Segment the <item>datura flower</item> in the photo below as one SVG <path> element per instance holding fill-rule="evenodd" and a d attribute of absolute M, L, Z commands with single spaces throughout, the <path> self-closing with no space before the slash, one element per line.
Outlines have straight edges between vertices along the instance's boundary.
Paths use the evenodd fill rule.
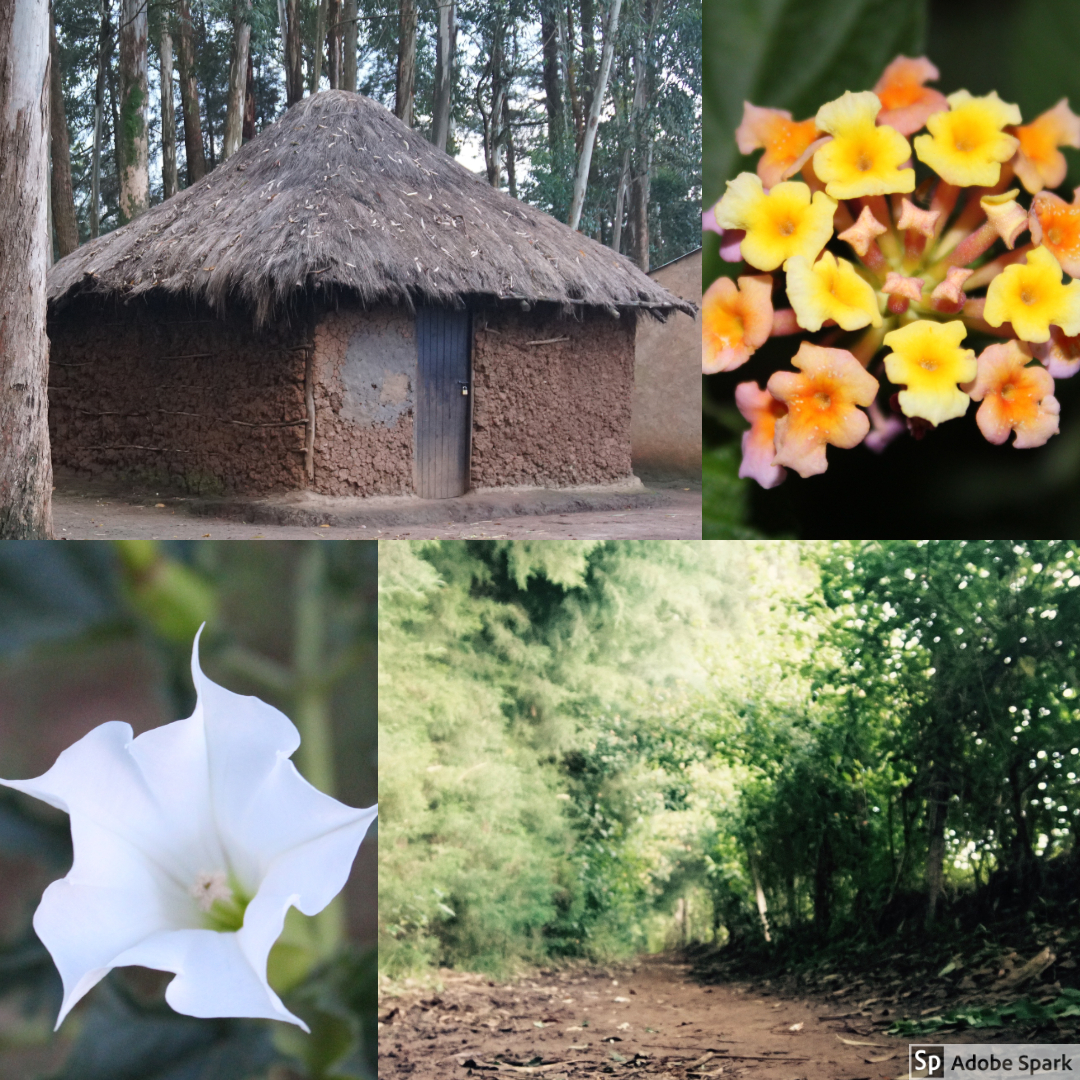
<path fill-rule="evenodd" d="M 1069 203 L 1053 190 L 1066 176 L 1061 147 L 1080 147 L 1080 121 L 1065 99 L 1026 125 L 1017 106 L 991 93 L 978 97 L 961 88 L 947 97 L 929 85 L 939 74 L 927 58 L 898 56 L 885 68 L 872 91 L 849 92 L 821 105 L 812 121 L 746 103 L 737 138 L 740 151 L 764 150 L 755 168 L 730 181 L 707 224 L 722 231 L 721 252 L 727 261 L 743 261 L 758 271 L 708 290 L 703 330 L 703 372 L 723 372 L 738 366 L 768 337 L 799 335 L 794 371 L 775 371 L 765 384 L 740 382 L 736 401 L 746 421 L 741 474 L 772 488 L 790 467 L 804 477 L 826 470 L 826 445 L 884 450 L 906 432 L 921 438 L 946 421 L 965 416 L 973 399 L 980 403 L 973 426 L 990 442 L 1039 446 L 1059 429 L 1053 381 L 1080 372 L 1080 279 L 1080 257 L 1080 188 Z M 963 343 L 973 333 L 1006 343 L 984 348 L 980 359 Z M 806 183 L 786 180 L 800 170 Z"/>
<path fill-rule="evenodd" d="M 743 259 L 758 269 L 768 271 L 778 268 L 789 258 L 799 254 L 811 260 L 816 257 L 832 234 L 836 203 L 823 192 L 812 193 L 806 184 L 794 181 L 777 184 L 766 193 L 759 176 L 749 173 L 742 173 L 727 184 L 727 191 L 715 207 L 715 217 L 721 227 L 746 231 L 740 248 Z"/>
<path fill-rule="evenodd" d="M 702 302 L 702 320 L 703 374 L 731 370 L 742 365 L 769 337 L 773 323 L 773 310 L 771 300 L 772 278 L 767 276 L 740 276 L 738 285 L 729 278 L 719 277 L 704 294 Z"/>
<path fill-rule="evenodd" d="M 911 150 L 906 139 L 895 128 L 874 125 L 882 103 L 873 92 L 852 93 L 848 91 L 840 98 L 821 107 L 816 117 L 817 128 L 834 136 L 813 155 L 813 168 L 819 179 L 825 183 L 827 195 L 835 199 L 913 191 L 915 186 L 915 170 L 901 167 L 911 158 Z"/>
<path fill-rule="evenodd" d="M 890 381 L 908 388 L 899 393 L 899 404 L 905 416 L 923 418 L 935 426 L 949 419 L 963 416 L 969 405 L 969 398 L 956 385 L 976 378 L 975 352 L 959 347 L 968 330 L 960 320 L 941 323 L 919 320 L 885 334 L 883 343 L 893 351 L 885 357 L 885 370 Z"/>
<path fill-rule="evenodd" d="M 805 477 L 824 472 L 827 467 L 825 444 L 849 449 L 865 439 L 870 427 L 869 418 L 857 406 L 870 406 L 877 392 L 878 383 L 851 353 L 841 349 L 823 348 L 804 341 L 792 362 L 800 373 L 777 371 L 769 379 L 768 392 L 787 407 L 788 412 L 776 421 L 776 453 L 772 464 L 789 466 Z"/>
<path fill-rule="evenodd" d="M 816 332 L 828 320 L 833 320 L 845 330 L 853 330 L 870 325 L 881 326 L 882 320 L 874 288 L 858 274 L 851 263 L 826 251 L 813 266 L 803 256 L 795 256 L 784 264 L 787 280 L 787 290 L 799 327 Z"/>
<path fill-rule="evenodd" d="M 927 120 L 928 135 L 920 135 L 914 140 L 915 154 L 948 183 L 961 186 L 992 186 L 998 182 L 1002 163 L 1013 157 L 1019 145 L 1018 139 L 1003 130 L 1006 125 L 1020 124 L 1021 116 L 1018 106 L 1000 101 L 995 91 L 985 97 L 974 97 L 964 89 L 948 96 L 949 110 L 933 114 Z"/>
<path fill-rule="evenodd" d="M 378 810 L 350 808 L 312 787 L 288 760 L 301 742 L 296 728 L 281 712 L 255 698 L 234 694 L 203 676 L 195 637 L 191 667 L 198 698 L 193 716 L 133 736 L 129 724 L 110 720 L 62 752 L 50 770 L 35 779 L 0 782 L 69 813 L 75 859 L 68 876 L 48 886 L 33 918 L 35 931 L 54 959 L 65 989 L 57 1028 L 76 1003 L 114 967 L 137 965 L 175 973 L 164 996 L 175 1011 L 197 1017 L 262 1017 L 307 1026 L 288 1010 L 266 981 L 267 958 L 292 905 L 308 916 L 320 912 L 344 886 L 356 852 Z"/>
<path fill-rule="evenodd" d="M 1068 98 L 1063 98 L 1051 109 L 1042 114 L 1029 124 L 1015 128 L 1012 132 L 1019 141 L 1019 147 L 1014 164 L 1016 174 L 1029 192 L 1034 194 L 1045 188 L 1056 188 L 1064 181 L 1068 165 L 1058 147 L 1065 146 L 1080 148 L 1080 118 L 1069 109 Z"/>
<path fill-rule="evenodd" d="M 983 317 L 990 326 L 998 327 L 1008 321 L 1022 340 L 1039 343 L 1049 340 L 1051 323 L 1060 327 L 1068 337 L 1080 333 L 1080 280 L 1063 284 L 1061 266 L 1050 251 L 1041 246 L 1027 253 L 1026 265 L 1014 264 L 1007 266 L 989 283 Z"/>
<path fill-rule="evenodd" d="M 1055 381 L 1045 367 L 1029 363 L 1031 358 L 1015 340 L 991 345 L 979 356 L 977 378 L 966 388 L 972 400 L 982 402 L 976 414 L 978 427 L 987 440 L 996 444 L 1005 443 L 1011 432 L 1016 431 L 1015 448 L 1029 448 L 1044 445 L 1051 436 L 1058 433 L 1060 405 L 1053 395 Z"/>

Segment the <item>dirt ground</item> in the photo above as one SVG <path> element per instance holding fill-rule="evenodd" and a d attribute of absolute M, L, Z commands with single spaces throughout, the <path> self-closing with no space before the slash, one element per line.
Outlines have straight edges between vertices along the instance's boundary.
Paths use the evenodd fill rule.
<path fill-rule="evenodd" d="M 375 527 L 331 525 L 317 526 L 251 524 L 220 518 L 188 516 L 181 501 L 149 496 L 137 501 L 58 488 L 53 497 L 54 533 L 57 539 L 149 538 L 179 539 L 384 539 L 441 537 L 472 538 L 526 537 L 572 539 L 701 539 L 701 491 L 699 487 L 669 489 L 663 505 L 621 510 L 588 511 L 543 515 L 525 515 L 472 522 Z"/>
<path fill-rule="evenodd" d="M 777 993 L 769 988 L 740 982 L 706 986 L 689 979 L 689 966 L 672 957 L 653 957 L 625 967 L 547 971 L 508 985 L 495 985 L 482 976 L 442 972 L 442 991 L 406 988 L 399 996 L 384 996 L 380 1003 L 380 1079 L 478 1077 L 493 1074 L 541 1074 L 548 1080 L 577 1080 L 602 1074 L 676 1078 L 724 1077 L 751 1080 L 884 1080 L 907 1075 L 907 1041 L 881 1034 L 891 1021 L 853 1002 L 840 1005 Z"/>

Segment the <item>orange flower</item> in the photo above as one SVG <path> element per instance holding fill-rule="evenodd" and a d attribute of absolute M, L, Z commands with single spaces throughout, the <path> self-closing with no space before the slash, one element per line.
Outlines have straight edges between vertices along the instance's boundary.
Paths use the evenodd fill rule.
<path fill-rule="evenodd" d="M 996 444 L 1004 443 L 1012 431 L 1016 432 L 1014 448 L 1027 448 L 1040 446 L 1059 431 L 1059 403 L 1053 395 L 1054 380 L 1041 364 L 1028 364 L 1030 357 L 1015 339 L 989 346 L 978 358 L 978 373 L 976 379 L 965 387 L 973 401 L 982 401 L 975 419 L 986 440 Z"/>
<path fill-rule="evenodd" d="M 1050 250 L 1069 277 L 1080 277 L 1080 189 L 1078 189 L 1071 204 L 1066 203 L 1060 196 L 1048 191 L 1040 192 L 1033 197 L 1029 218 L 1032 240 Z"/>
<path fill-rule="evenodd" d="M 874 88 L 883 108 L 877 123 L 889 125 L 907 136 L 919 130 L 931 114 L 948 108 L 948 102 L 943 94 L 924 85 L 926 81 L 939 79 L 939 71 L 926 57 L 914 58 L 898 56 L 885 69 Z"/>
<path fill-rule="evenodd" d="M 755 382 L 748 381 L 737 385 L 735 393 L 736 405 L 743 416 L 751 425 L 750 429 L 742 434 L 742 461 L 738 475 L 754 479 L 764 488 L 773 488 L 786 478 L 786 469 L 773 463 L 775 452 L 775 429 L 777 420 L 787 412 L 787 407 Z"/>
<path fill-rule="evenodd" d="M 1080 118 L 1069 109 L 1067 98 L 1063 98 L 1051 109 L 1042 114 L 1029 124 L 1015 128 L 1013 132 L 1020 142 L 1014 163 L 1015 172 L 1029 192 L 1034 194 L 1045 188 L 1056 188 L 1064 181 L 1068 164 L 1058 148 L 1065 145 L 1080 149 Z"/>
<path fill-rule="evenodd" d="M 732 370 L 742 365 L 768 338 L 772 327 L 773 311 L 771 300 L 772 278 L 768 275 L 739 277 L 738 286 L 728 277 L 717 278 L 705 293 L 702 304 L 702 372 L 706 374 Z"/>
<path fill-rule="evenodd" d="M 741 153 L 748 154 L 759 148 L 764 148 L 765 152 L 758 162 L 756 170 L 766 188 L 770 188 L 782 181 L 785 172 L 804 152 L 817 136 L 814 118 L 799 122 L 793 121 L 789 111 L 759 107 L 745 101 L 742 122 L 735 132 L 736 142 Z"/>
<path fill-rule="evenodd" d="M 874 400 L 879 384 L 849 351 L 839 349 L 823 348 L 804 341 L 792 362 L 801 372 L 776 371 L 768 381 L 768 392 L 788 406 L 788 412 L 776 422 L 776 454 L 772 464 L 790 466 L 805 477 L 825 472 L 827 466 L 825 445 L 830 444 L 843 448 L 855 447 L 867 435 L 870 425 L 866 414 L 855 406 L 869 406 Z"/>

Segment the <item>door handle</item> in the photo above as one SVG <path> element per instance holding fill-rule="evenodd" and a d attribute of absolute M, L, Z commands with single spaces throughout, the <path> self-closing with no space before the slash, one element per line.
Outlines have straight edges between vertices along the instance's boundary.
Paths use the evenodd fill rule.
<path fill-rule="evenodd" d="M 468 383 L 463 382 L 459 384 L 461 388 L 461 396 L 469 396 L 469 387 Z"/>

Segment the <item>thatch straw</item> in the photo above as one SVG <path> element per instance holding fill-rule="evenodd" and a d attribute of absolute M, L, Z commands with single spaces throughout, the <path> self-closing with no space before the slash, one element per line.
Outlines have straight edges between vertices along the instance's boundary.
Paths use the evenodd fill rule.
<path fill-rule="evenodd" d="M 368 306 L 379 302 L 456 304 L 472 296 L 622 309 L 647 308 L 658 314 L 677 308 L 692 313 L 694 306 L 666 291 L 626 259 L 550 217 L 488 186 L 369 98 L 343 91 L 328 91 L 305 99 L 204 179 L 116 231 L 82 246 L 51 268 L 47 291 L 53 311 L 65 300 L 87 293 L 123 300 L 154 291 L 203 299 L 219 310 L 236 301 L 249 306 L 257 324 L 301 293 L 352 293 Z"/>

